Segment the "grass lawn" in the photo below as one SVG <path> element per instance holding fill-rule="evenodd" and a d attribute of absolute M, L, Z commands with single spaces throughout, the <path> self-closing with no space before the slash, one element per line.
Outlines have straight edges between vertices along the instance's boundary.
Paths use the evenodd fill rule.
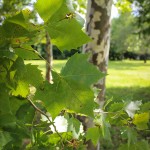
<path fill-rule="evenodd" d="M 107 85 L 106 94 L 106 98 L 108 99 L 114 97 L 112 98 L 116 101 L 125 100 L 138 100 L 149 101 L 150 99 L 150 61 L 149 61 L 145 64 L 144 65 L 143 61 L 116 61 L 112 62 L 109 62 L 108 73 L 108 75 L 106 81 L 106 87 Z M 65 65 L 66 61 L 67 60 L 54 60 L 53 65 L 54 70 L 59 72 L 62 66 L 63 67 Z M 41 69 L 43 73 L 44 76 L 45 72 L 45 62 L 41 60 L 37 60 L 35 61 L 26 61 L 26 63 L 31 63 L 37 65 L 39 65 L 39 69 Z"/>
<path fill-rule="evenodd" d="M 106 83 L 107 88 L 106 92 L 107 98 L 109 98 L 114 97 L 112 98 L 116 101 L 125 100 L 138 100 L 149 101 L 150 99 L 150 61 L 149 61 L 145 64 L 144 65 L 143 61 L 116 61 L 112 62 L 109 62 L 108 73 L 109 75 L 107 76 Z"/>

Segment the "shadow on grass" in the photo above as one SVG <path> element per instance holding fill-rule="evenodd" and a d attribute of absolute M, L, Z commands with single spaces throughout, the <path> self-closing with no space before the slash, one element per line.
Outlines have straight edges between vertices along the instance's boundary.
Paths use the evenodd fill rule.
<path fill-rule="evenodd" d="M 113 98 L 114 101 L 118 102 L 123 100 L 127 101 L 125 100 L 130 100 L 134 101 L 138 100 L 142 100 L 143 103 L 148 102 L 150 101 L 150 87 L 118 87 L 114 88 L 107 88 L 106 91 L 106 98 L 107 100 L 111 98 Z"/>

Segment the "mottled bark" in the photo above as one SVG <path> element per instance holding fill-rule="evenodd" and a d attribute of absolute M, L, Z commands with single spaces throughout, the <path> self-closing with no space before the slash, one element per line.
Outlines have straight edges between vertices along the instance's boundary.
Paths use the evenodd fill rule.
<path fill-rule="evenodd" d="M 83 51 L 84 53 L 91 52 L 92 54 L 91 59 L 90 57 L 90 62 L 97 66 L 101 72 L 106 73 L 107 73 L 107 68 L 109 51 L 110 43 L 110 22 L 111 12 L 112 0 L 88 0 L 87 14 L 86 25 L 86 30 L 87 34 L 91 37 L 92 41 L 85 45 Z M 105 91 L 105 78 L 104 78 L 100 80 L 94 86 L 101 90 L 100 91 L 97 97 L 97 101 L 100 105 L 100 107 L 102 107 L 104 103 Z M 100 150 L 100 142 L 96 147 L 90 142 L 92 141 L 88 141 L 87 144 L 87 150 Z M 92 121 L 90 118 L 88 121 L 84 126 L 87 126 L 84 128 L 92 127 L 93 125 Z"/>
<path fill-rule="evenodd" d="M 50 83 L 52 80 L 52 76 L 51 72 L 52 68 L 52 62 L 53 58 L 52 49 L 52 45 L 50 41 L 50 38 L 48 33 L 46 33 L 46 51 L 47 55 L 46 58 L 47 56 L 46 61 L 47 61 L 46 66 L 46 81 L 47 79 Z"/>
<path fill-rule="evenodd" d="M 112 0 L 88 0 L 87 16 L 86 23 L 86 30 L 87 34 L 91 37 L 92 41 L 85 45 L 83 52 L 92 52 L 92 56 L 90 60 L 91 62 L 99 68 L 99 70 L 105 73 L 107 73 L 107 68 L 109 51 L 110 41 L 110 18 L 111 12 Z M 105 93 L 105 78 L 100 80 L 99 81 L 97 84 L 94 85 L 99 89 L 101 89 L 101 90 L 97 98 L 98 102 L 103 105 Z"/>

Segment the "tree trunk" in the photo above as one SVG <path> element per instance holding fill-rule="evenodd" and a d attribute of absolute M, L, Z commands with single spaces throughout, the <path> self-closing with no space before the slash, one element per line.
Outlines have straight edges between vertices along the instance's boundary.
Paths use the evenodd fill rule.
<path fill-rule="evenodd" d="M 147 51 L 144 55 L 144 63 L 147 63 Z"/>
<path fill-rule="evenodd" d="M 111 12 L 112 0 L 88 0 L 87 16 L 86 23 L 86 30 L 87 34 L 91 37 L 92 41 L 85 45 L 83 52 L 92 52 L 92 56 L 90 60 L 93 64 L 97 66 L 101 72 L 107 73 L 107 68 L 109 51 L 110 43 L 110 22 Z M 105 78 L 100 80 L 99 81 L 97 84 L 94 85 L 99 89 L 101 89 L 101 90 L 98 95 L 97 99 L 98 103 L 103 105 L 104 101 L 105 93 Z"/>
<path fill-rule="evenodd" d="M 87 14 L 86 25 L 86 30 L 87 34 L 91 37 L 92 41 L 85 45 L 83 51 L 84 53 L 91 52 L 92 54 L 90 61 L 91 62 L 98 67 L 101 72 L 106 73 L 107 73 L 107 68 L 109 51 L 110 43 L 110 23 L 112 0 L 88 0 Z M 105 78 L 104 78 L 100 80 L 94 86 L 101 90 L 100 91 L 97 97 L 97 101 L 100 105 L 101 109 L 103 107 L 105 95 Z M 87 145 L 87 150 L 100 150 L 100 144 L 99 142 L 96 148 L 94 145 L 90 142 L 92 141 L 88 141 Z M 88 120 L 90 121 L 85 125 L 88 127 L 92 124 L 92 120 Z"/>
<path fill-rule="evenodd" d="M 47 61 L 46 66 L 46 81 L 47 79 L 50 83 L 52 80 L 52 76 L 51 72 L 52 68 L 52 62 L 53 58 L 52 49 L 52 45 L 50 41 L 50 38 L 48 33 L 46 33 L 46 54 L 47 52 L 46 61 Z"/>

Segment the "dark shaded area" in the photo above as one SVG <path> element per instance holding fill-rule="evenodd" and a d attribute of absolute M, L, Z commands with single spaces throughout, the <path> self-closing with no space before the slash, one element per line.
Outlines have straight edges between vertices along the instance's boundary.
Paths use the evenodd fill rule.
<path fill-rule="evenodd" d="M 53 47 L 53 59 L 63 60 L 64 59 L 68 59 L 66 58 L 70 57 L 76 53 L 81 53 L 81 48 L 68 50 L 60 51 L 54 44 Z M 33 46 L 35 50 L 36 50 L 40 53 L 42 57 L 46 59 L 47 54 L 45 48 L 46 50 L 46 45 L 41 43 L 42 44 L 39 44 L 35 46 Z"/>
<path fill-rule="evenodd" d="M 130 100 L 134 101 L 138 100 L 142 100 L 143 103 L 148 102 L 150 101 L 150 86 L 148 87 L 124 87 L 108 88 L 106 90 L 106 99 L 108 99 L 112 98 L 113 95 L 113 99 L 115 102 L 119 102 L 123 100 L 125 101 Z"/>
<path fill-rule="evenodd" d="M 112 60 L 122 60 L 126 59 L 133 60 L 145 60 L 143 61 L 148 60 L 150 60 L 150 54 L 139 54 L 134 52 L 126 51 L 123 53 L 124 52 L 119 52 L 115 50 L 111 49 L 110 50 L 109 55 L 109 59 Z"/>

